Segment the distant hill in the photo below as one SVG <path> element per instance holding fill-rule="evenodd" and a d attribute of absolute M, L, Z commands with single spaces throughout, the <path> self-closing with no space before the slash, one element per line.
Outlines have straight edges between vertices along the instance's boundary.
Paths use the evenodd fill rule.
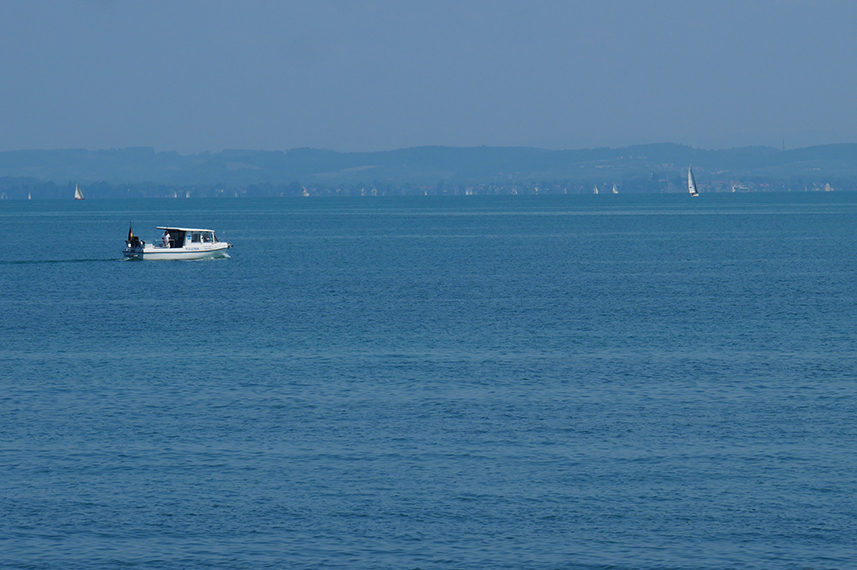
<path fill-rule="evenodd" d="M 65 193 L 69 184 L 142 185 L 171 187 L 220 186 L 227 188 L 244 188 L 254 185 L 332 187 L 339 185 L 406 185 L 543 184 L 561 183 L 566 185 L 619 184 L 635 191 L 671 191 L 680 186 L 680 178 L 692 164 L 700 184 L 728 184 L 730 180 L 762 180 L 781 185 L 809 185 L 833 181 L 841 187 L 857 188 L 857 144 L 827 145 L 784 151 L 770 147 L 749 147 L 724 150 L 703 150 L 675 144 L 652 144 L 613 149 L 557 150 L 505 147 L 447 147 L 429 146 L 388 151 L 347 153 L 305 148 L 282 151 L 228 150 L 222 152 L 181 155 L 176 152 L 155 152 L 151 147 L 91 151 L 83 149 L 10 151 L 0 153 L 0 180 L 34 186 L 50 182 Z"/>

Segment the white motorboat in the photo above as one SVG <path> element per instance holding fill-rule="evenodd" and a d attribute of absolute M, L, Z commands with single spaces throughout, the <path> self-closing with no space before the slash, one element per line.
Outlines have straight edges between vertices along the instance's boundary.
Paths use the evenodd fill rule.
<path fill-rule="evenodd" d="M 133 234 L 132 226 L 129 231 L 124 252 L 125 257 L 135 259 L 160 260 L 188 260 L 206 258 L 227 257 L 226 250 L 234 246 L 229 243 L 218 240 L 213 230 L 209 229 L 170 227 L 157 227 L 164 232 L 161 238 L 161 243 L 155 244 L 146 243 Z"/>

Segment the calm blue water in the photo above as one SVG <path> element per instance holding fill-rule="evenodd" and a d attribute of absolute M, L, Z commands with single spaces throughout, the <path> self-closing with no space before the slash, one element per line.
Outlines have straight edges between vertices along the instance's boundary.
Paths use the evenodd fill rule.
<path fill-rule="evenodd" d="M 238 568 L 815 569 L 851 567 L 857 557 L 857 194 L 590 196 L 266 200 L 0 201 L 0 568 Z M 235 245 L 230 259 L 183 262 L 124 261 L 120 256 L 130 219 L 141 238 L 154 241 L 160 224 L 210 227 Z"/>

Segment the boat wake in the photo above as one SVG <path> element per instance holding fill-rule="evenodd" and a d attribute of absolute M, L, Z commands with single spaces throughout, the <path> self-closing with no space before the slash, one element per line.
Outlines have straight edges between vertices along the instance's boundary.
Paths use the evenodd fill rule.
<path fill-rule="evenodd" d="M 124 258 L 113 258 L 83 259 L 68 259 L 46 260 L 0 260 L 0 266 L 5 265 L 18 265 L 41 264 L 82 263 L 107 262 L 124 261 Z"/>

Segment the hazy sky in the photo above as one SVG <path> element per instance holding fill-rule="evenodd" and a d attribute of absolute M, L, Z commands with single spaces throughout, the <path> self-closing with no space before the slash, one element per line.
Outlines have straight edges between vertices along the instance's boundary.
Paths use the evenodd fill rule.
<path fill-rule="evenodd" d="M 796 147 L 857 140 L 857 1 L 781 0 L 589 0 L 349 0 L 240 1 L 4 0 L 0 12 L 0 150 L 145 146 L 188 153 L 232 148 L 282 150 L 305 146 L 345 151 L 384 150 L 423 145 L 472 146 L 532 146 L 559 150 L 672 141 L 708 149 L 759 144 Z"/>

